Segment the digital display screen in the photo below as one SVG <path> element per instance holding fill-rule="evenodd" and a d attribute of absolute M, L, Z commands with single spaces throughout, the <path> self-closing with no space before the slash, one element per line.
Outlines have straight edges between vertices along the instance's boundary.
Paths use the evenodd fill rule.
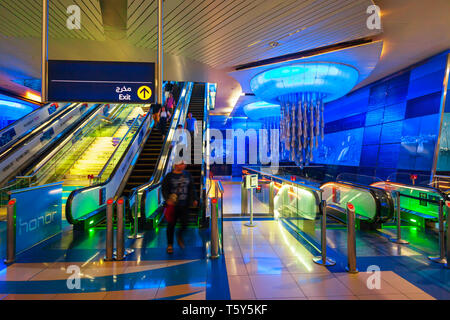
<path fill-rule="evenodd" d="M 359 128 L 357 129 L 349 130 L 326 134 L 323 142 L 319 144 L 319 148 L 313 152 L 314 163 L 335 165 L 358 166 L 360 161 L 362 141 L 364 132 L 364 128 Z"/>

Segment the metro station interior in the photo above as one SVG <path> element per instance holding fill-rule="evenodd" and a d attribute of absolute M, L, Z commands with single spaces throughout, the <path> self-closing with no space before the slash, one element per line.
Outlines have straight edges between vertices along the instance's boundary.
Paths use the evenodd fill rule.
<path fill-rule="evenodd" d="M 450 300 L 450 94 L 450 0 L 184 0 L 2 0 L 0 10 L 0 300 Z"/>

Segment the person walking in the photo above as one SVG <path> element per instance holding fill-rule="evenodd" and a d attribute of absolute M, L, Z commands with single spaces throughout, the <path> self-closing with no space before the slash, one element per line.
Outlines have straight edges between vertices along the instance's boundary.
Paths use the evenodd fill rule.
<path fill-rule="evenodd" d="M 180 248 L 184 249 L 183 234 L 187 227 L 188 211 L 191 204 L 195 207 L 199 204 L 195 192 L 195 188 L 193 179 L 190 173 L 185 170 L 186 166 L 183 160 L 179 160 L 174 166 L 172 171 L 165 176 L 162 182 L 162 194 L 166 202 L 166 206 L 171 206 L 171 215 L 174 215 L 168 219 L 167 234 L 167 253 L 173 253 L 173 247 L 175 228 L 178 219 L 181 223 L 181 228 L 177 234 L 177 242 Z"/>

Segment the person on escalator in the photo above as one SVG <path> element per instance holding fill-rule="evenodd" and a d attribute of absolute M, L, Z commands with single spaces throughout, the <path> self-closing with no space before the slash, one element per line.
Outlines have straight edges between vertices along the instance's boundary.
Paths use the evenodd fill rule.
<path fill-rule="evenodd" d="M 156 126 L 159 126 L 159 113 L 161 108 L 161 104 L 155 104 L 157 103 L 151 105 L 151 107 L 152 117 L 154 121 Z"/>
<path fill-rule="evenodd" d="M 165 107 L 161 107 L 160 111 L 159 112 L 159 125 L 163 140 L 165 138 L 167 127 L 167 122 L 171 115 L 170 114 L 166 109 Z"/>
<path fill-rule="evenodd" d="M 174 105 L 174 101 L 173 94 L 171 93 L 169 93 L 169 95 L 166 101 L 166 107 L 170 114 L 173 114 Z"/>
<path fill-rule="evenodd" d="M 168 244 L 167 249 L 167 253 L 173 253 L 173 243 L 176 224 L 178 220 L 181 222 L 181 228 L 177 234 L 177 243 L 183 250 L 184 246 L 183 238 L 182 236 L 187 227 L 188 211 L 191 204 L 195 207 L 199 204 L 195 192 L 195 188 L 193 178 L 189 172 L 185 171 L 186 165 L 183 160 L 179 160 L 174 166 L 172 171 L 165 176 L 162 182 L 162 194 L 166 202 L 166 206 L 171 206 L 171 218 L 167 217 L 168 222 L 167 231 L 167 240 Z"/>

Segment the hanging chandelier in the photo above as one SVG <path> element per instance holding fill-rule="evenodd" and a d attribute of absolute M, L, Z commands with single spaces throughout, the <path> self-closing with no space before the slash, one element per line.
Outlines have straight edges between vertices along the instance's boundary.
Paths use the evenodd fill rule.
<path fill-rule="evenodd" d="M 338 99 L 348 93 L 357 84 L 359 73 L 355 68 L 343 64 L 324 62 L 315 62 L 311 63 L 302 63 L 285 66 L 265 71 L 252 78 L 250 85 L 252 90 L 258 98 L 267 102 L 280 105 L 280 133 L 281 151 L 288 156 L 289 160 L 302 167 L 313 161 L 313 151 L 318 148 L 320 143 L 324 138 L 324 103 Z"/>

